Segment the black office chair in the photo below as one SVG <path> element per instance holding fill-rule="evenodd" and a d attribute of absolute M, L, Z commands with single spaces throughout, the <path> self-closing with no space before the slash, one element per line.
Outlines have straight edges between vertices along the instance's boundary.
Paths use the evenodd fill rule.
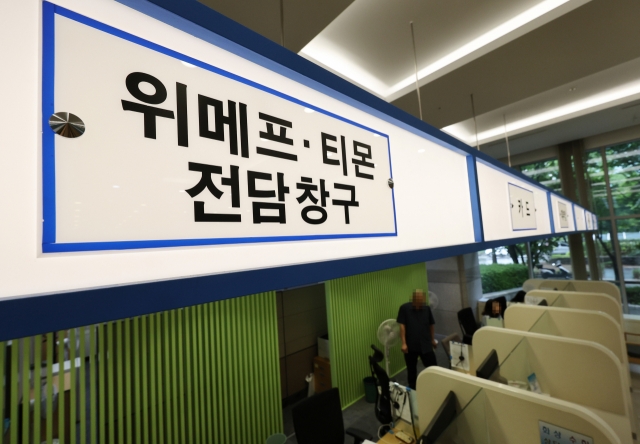
<path fill-rule="evenodd" d="M 292 408 L 293 424 L 298 444 L 344 444 L 345 440 L 345 432 L 338 388 L 333 388 L 305 399 Z M 372 440 L 372 436 L 358 429 L 348 428 L 346 433 L 354 438 L 354 444 L 361 444 L 365 439 Z"/>
<path fill-rule="evenodd" d="M 370 345 L 374 352 L 372 356 L 369 357 L 369 361 L 372 375 L 376 380 L 377 387 L 380 387 L 380 391 L 376 391 L 375 416 L 381 424 L 388 425 L 393 421 L 391 406 L 391 397 L 389 385 L 390 379 L 386 372 L 379 364 L 384 358 L 383 352 L 375 346 Z"/>
<path fill-rule="evenodd" d="M 472 338 L 474 334 L 478 329 L 472 309 L 469 306 L 457 312 L 459 324 L 463 334 L 463 343 L 470 345 L 472 345 Z"/>
<path fill-rule="evenodd" d="M 511 303 L 524 303 L 525 295 L 526 297 L 526 292 L 522 290 L 521 290 L 511 299 Z"/>

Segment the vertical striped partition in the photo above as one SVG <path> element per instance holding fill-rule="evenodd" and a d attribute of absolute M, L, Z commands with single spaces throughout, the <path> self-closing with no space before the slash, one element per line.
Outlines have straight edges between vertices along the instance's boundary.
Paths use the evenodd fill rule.
<path fill-rule="evenodd" d="M 109 443 L 264 443 L 267 437 L 282 430 L 276 306 L 275 292 L 269 292 L 192 307 L 0 343 L 0 417 L 9 419 L 9 427 L 0 444 L 38 444 L 56 439 L 65 444 Z M 22 402 L 40 399 L 44 402 Z"/>
<path fill-rule="evenodd" d="M 370 376 L 368 357 L 372 351 L 369 345 L 373 344 L 383 349 L 376 335 L 378 326 L 386 319 L 395 319 L 401 304 L 408 302 L 414 289 L 421 288 L 427 291 L 427 280 L 425 263 L 412 265 L 337 279 L 326 283 L 332 379 L 333 386 L 339 388 L 343 408 L 355 402 L 364 395 L 363 377 Z M 399 345 L 391 350 L 390 374 L 394 375 L 406 367 Z"/>

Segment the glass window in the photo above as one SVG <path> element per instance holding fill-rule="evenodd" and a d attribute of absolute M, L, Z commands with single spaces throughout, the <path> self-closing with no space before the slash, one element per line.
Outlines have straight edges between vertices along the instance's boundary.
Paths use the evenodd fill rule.
<path fill-rule="evenodd" d="M 607 191 L 603 167 L 602 154 L 600 150 L 596 150 L 587 154 L 586 159 L 586 166 L 585 170 L 589 181 L 592 194 L 594 212 L 600 217 L 609 217 L 609 208 L 607 196 Z"/>
<path fill-rule="evenodd" d="M 602 275 L 602 279 L 619 285 L 619 276 L 617 268 L 615 250 L 612 241 L 612 237 L 611 220 L 599 220 L 599 231 L 596 238 L 599 249 L 601 261 Z"/>
<path fill-rule="evenodd" d="M 616 216 L 631 215 L 640 215 L 640 141 L 636 141 L 630 143 L 609 147 L 605 150 L 614 209 Z"/>
<path fill-rule="evenodd" d="M 522 173 L 544 185 L 556 192 L 562 193 L 557 159 L 550 159 L 552 160 L 543 161 L 521 166 L 520 169 Z"/>
<path fill-rule="evenodd" d="M 529 278 L 525 243 L 500 247 L 485 250 L 478 253 L 483 292 L 484 295 L 498 293 L 506 293 L 493 295 L 500 296 L 504 295 L 508 300 L 521 288 L 525 280 Z"/>
<path fill-rule="evenodd" d="M 629 304 L 640 305 L 640 218 L 624 219 L 616 221 L 622 260 L 622 265 L 628 301 Z"/>
<path fill-rule="evenodd" d="M 534 278 L 553 279 L 572 279 L 572 268 L 568 242 L 566 237 L 562 236 L 536 241 L 530 242 L 534 272 Z"/>

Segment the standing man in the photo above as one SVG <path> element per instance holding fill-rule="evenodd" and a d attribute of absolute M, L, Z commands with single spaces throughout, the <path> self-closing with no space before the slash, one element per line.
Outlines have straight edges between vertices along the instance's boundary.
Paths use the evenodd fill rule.
<path fill-rule="evenodd" d="M 400 330 L 402 342 L 402 351 L 404 355 L 407 368 L 409 387 L 415 390 L 417 377 L 417 361 L 419 356 L 425 367 L 437 365 L 434 350 L 437 344 L 434 338 L 434 326 L 435 322 L 430 309 L 426 304 L 426 296 L 424 291 L 420 289 L 416 289 L 413 293 L 411 302 L 407 302 L 400 307 L 398 314 L 397 321 L 400 325 Z"/>

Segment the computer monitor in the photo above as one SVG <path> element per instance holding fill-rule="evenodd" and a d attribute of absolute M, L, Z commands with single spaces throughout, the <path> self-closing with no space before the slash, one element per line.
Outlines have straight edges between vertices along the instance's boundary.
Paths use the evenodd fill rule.
<path fill-rule="evenodd" d="M 454 420 L 456 416 L 456 397 L 454 392 L 450 391 L 433 418 L 418 442 L 420 444 L 433 444 Z"/>
<path fill-rule="evenodd" d="M 476 370 L 476 376 L 487 380 L 491 378 L 495 371 L 499 366 L 499 362 L 497 352 L 493 348 L 489 354 Z"/>

